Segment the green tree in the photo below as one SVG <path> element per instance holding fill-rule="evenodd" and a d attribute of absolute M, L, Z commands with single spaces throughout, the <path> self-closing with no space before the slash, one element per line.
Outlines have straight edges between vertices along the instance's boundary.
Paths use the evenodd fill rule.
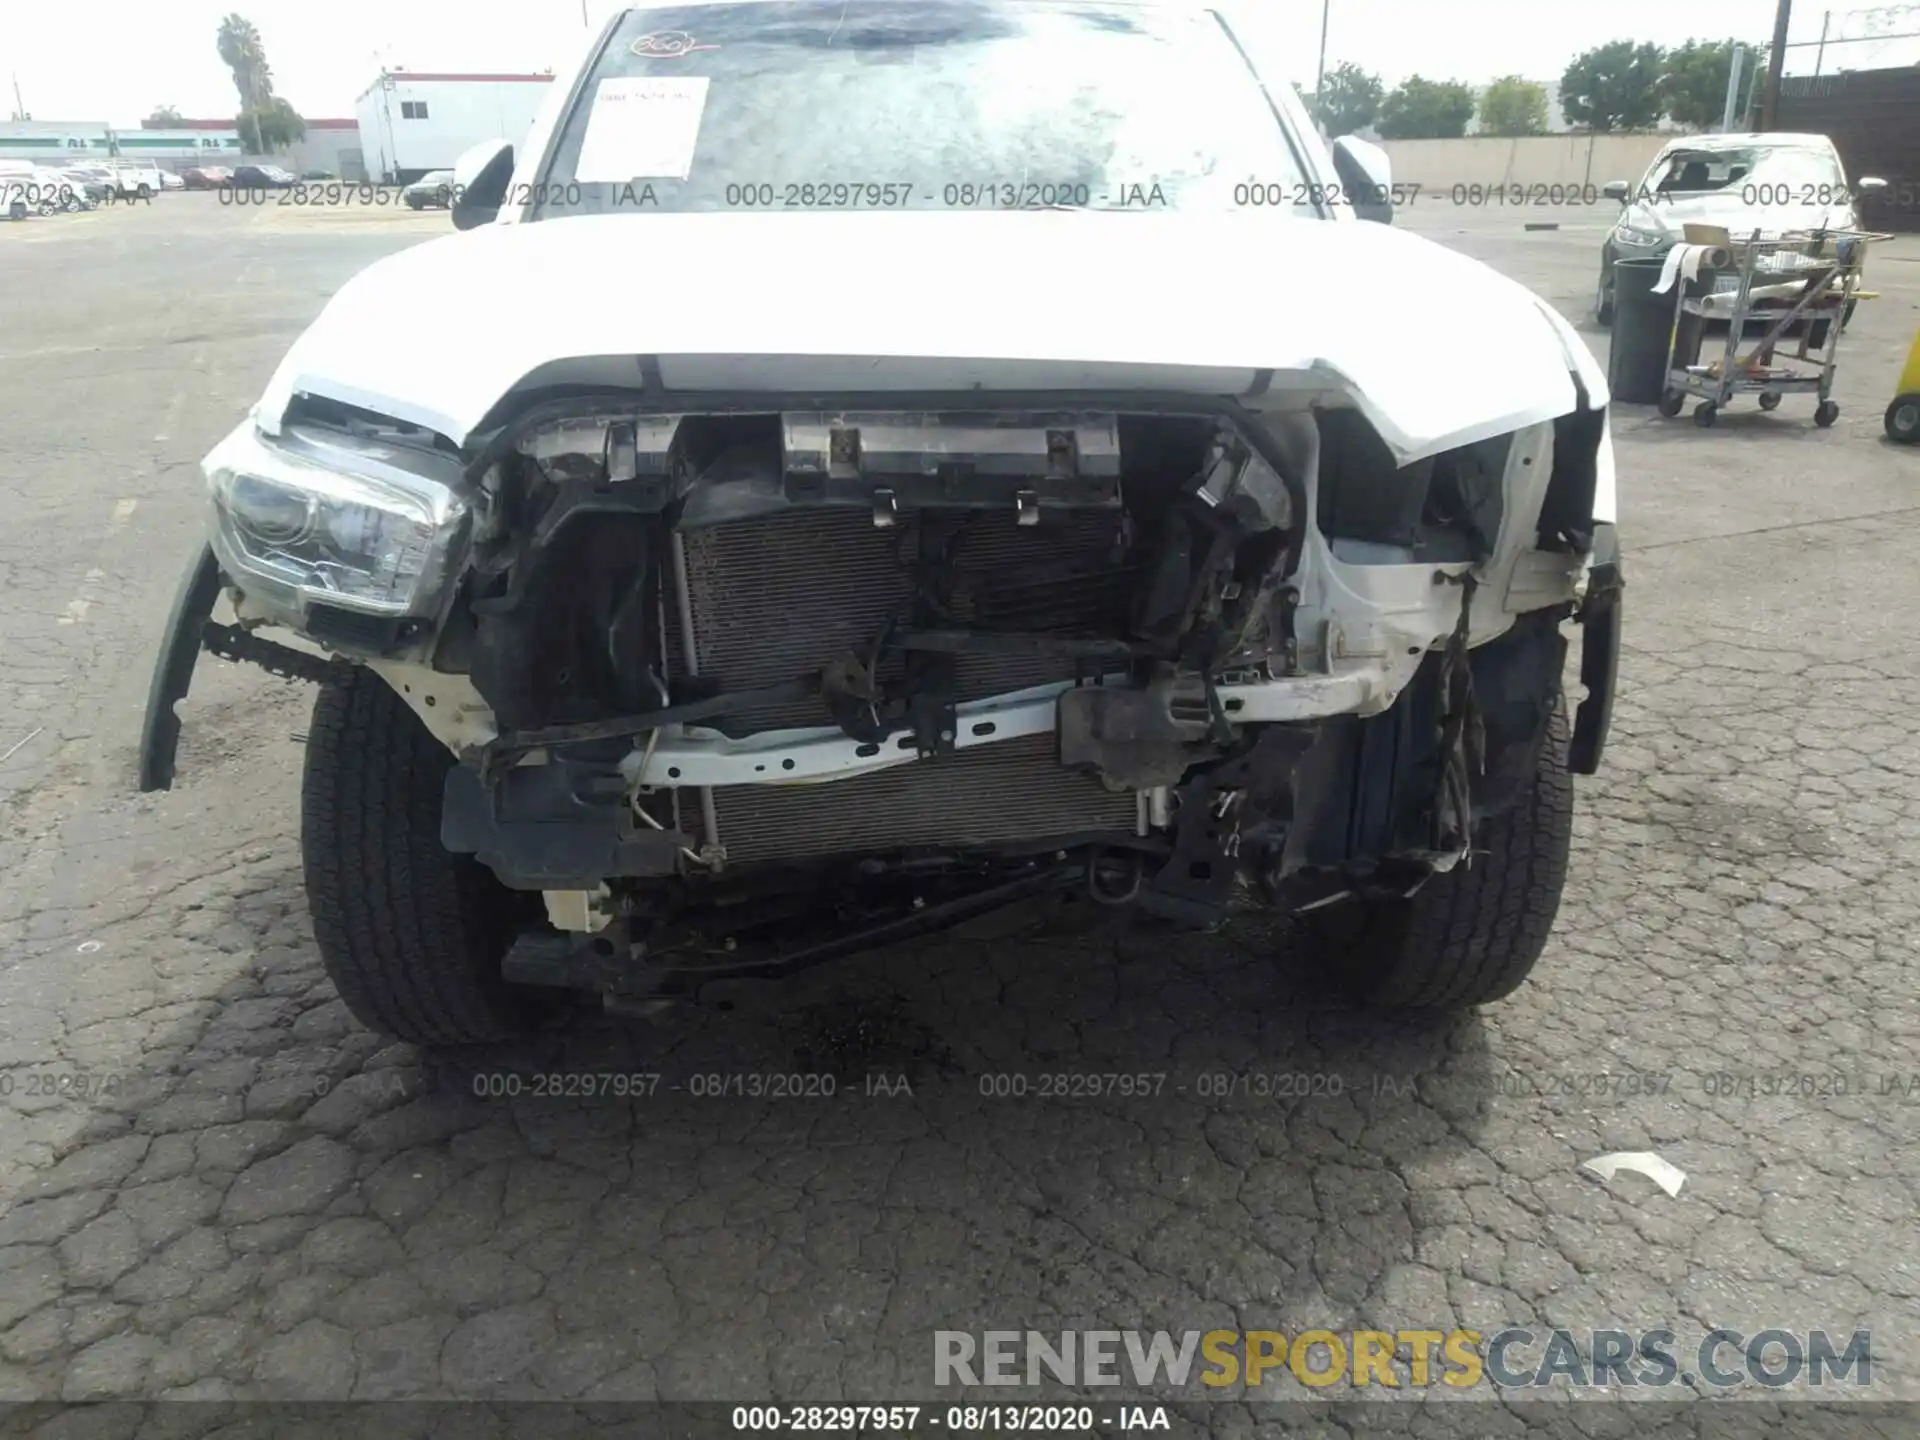
<path fill-rule="evenodd" d="M 180 126 L 183 122 L 183 118 L 176 108 L 170 105 L 163 105 L 155 108 L 143 123 L 148 128 L 172 128 Z"/>
<path fill-rule="evenodd" d="M 250 154 L 262 154 L 267 152 L 260 115 L 269 108 L 272 97 L 272 78 L 259 33 L 252 23 L 236 13 L 230 13 L 221 21 L 217 34 L 217 48 L 221 59 L 229 68 L 241 102 L 239 126 L 243 148 Z"/>
<path fill-rule="evenodd" d="M 1350 62 L 1342 62 L 1325 75 L 1320 93 L 1312 97 L 1310 108 L 1329 136 L 1336 138 L 1354 133 L 1374 123 L 1380 110 L 1384 88 L 1379 78 Z"/>
<path fill-rule="evenodd" d="M 1658 95 L 1665 114 L 1678 125 L 1697 130 L 1713 129 L 1724 116 L 1726 92 L 1731 75 L 1735 41 L 1690 41 L 1667 54 L 1658 85 Z"/>
<path fill-rule="evenodd" d="M 1475 111 L 1474 95 L 1470 86 L 1457 82 L 1428 80 L 1416 74 L 1410 77 L 1383 100 L 1377 124 L 1378 132 L 1385 138 L 1457 138 L 1464 135 Z"/>
<path fill-rule="evenodd" d="M 1664 55 L 1655 44 L 1618 41 L 1581 53 L 1563 72 L 1560 90 L 1561 106 L 1570 123 L 1600 132 L 1650 129 L 1663 112 L 1658 90 Z"/>
<path fill-rule="evenodd" d="M 263 108 L 255 112 L 254 118 L 263 149 L 253 153 L 269 153 L 292 145 L 305 138 L 306 128 L 303 119 L 285 98 L 277 95 L 271 97 Z"/>
<path fill-rule="evenodd" d="M 1526 136 L 1544 134 L 1548 128 L 1548 96 L 1544 85 L 1526 80 L 1517 74 L 1499 78 L 1489 86 L 1479 101 L 1479 128 L 1481 133 L 1496 136 Z"/>

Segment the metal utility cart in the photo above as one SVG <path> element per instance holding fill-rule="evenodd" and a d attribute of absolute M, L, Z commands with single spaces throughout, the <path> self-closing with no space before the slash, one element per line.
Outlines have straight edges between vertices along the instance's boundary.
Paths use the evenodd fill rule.
<path fill-rule="evenodd" d="M 1699 400 L 1692 418 L 1701 427 L 1713 425 L 1720 409 L 1736 394 L 1756 394 L 1761 410 L 1775 410 L 1786 394 L 1817 394 L 1814 422 L 1822 428 L 1832 426 L 1840 413 L 1831 391 L 1840 341 L 1855 301 L 1865 296 L 1859 285 L 1870 242 L 1890 237 L 1866 232 L 1832 230 L 1789 234 L 1764 241 L 1757 230 L 1746 242 L 1728 246 L 1732 262 L 1705 287 L 1675 279 L 1674 323 L 1669 340 L 1666 387 L 1657 406 L 1664 416 L 1677 416 L 1690 396 Z M 1680 338 L 1708 321 L 1725 321 L 1728 330 L 1723 354 L 1710 362 L 1702 352 L 1697 363 L 1676 363 Z M 1746 344 L 1748 329 L 1765 327 L 1758 339 Z"/>

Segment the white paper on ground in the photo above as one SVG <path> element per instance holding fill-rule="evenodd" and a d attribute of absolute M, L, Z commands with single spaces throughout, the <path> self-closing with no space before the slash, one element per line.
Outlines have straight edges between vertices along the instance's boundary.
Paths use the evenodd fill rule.
<path fill-rule="evenodd" d="M 1615 1152 L 1584 1162 L 1581 1167 L 1610 1180 L 1619 1170 L 1628 1170 L 1645 1175 L 1672 1197 L 1677 1196 L 1686 1179 L 1685 1172 L 1653 1152 Z"/>
<path fill-rule="evenodd" d="M 594 96 L 574 178 L 582 183 L 662 179 L 686 180 L 691 167 L 709 85 L 708 77 L 614 77 L 600 80 Z"/>

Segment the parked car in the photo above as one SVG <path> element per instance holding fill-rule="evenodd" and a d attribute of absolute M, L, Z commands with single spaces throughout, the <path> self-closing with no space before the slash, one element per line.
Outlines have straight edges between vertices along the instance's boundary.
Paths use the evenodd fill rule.
<path fill-rule="evenodd" d="M 35 211 L 35 206 L 30 197 L 30 178 L 23 172 L 0 172 L 0 216 L 10 221 L 22 221 Z"/>
<path fill-rule="evenodd" d="M 166 190 L 181 190 L 185 188 L 185 183 L 183 177 L 173 171 L 160 171 L 161 187 Z"/>
<path fill-rule="evenodd" d="M 773 977 L 1046 893 L 1072 894 L 1115 922 L 1214 927 L 1245 907 L 1305 932 L 1316 973 L 1381 1006 L 1456 1009 L 1508 995 L 1542 955 L 1568 869 L 1573 774 L 1599 765 L 1618 655 L 1619 569 L 1606 374 L 1555 307 L 1480 262 L 1392 225 L 1394 192 L 1385 152 L 1351 137 L 1323 143 L 1283 66 L 1204 9 L 1102 0 L 793 0 L 770 28 L 756 6 L 696 3 L 614 15 L 529 154 L 489 141 L 455 166 L 454 234 L 382 258 L 338 289 L 238 426 L 207 455 L 208 545 L 190 568 L 156 669 L 139 770 L 146 789 L 171 783 L 180 699 L 202 642 L 320 686 L 306 740 L 301 849 L 317 949 L 347 1007 L 372 1029 L 426 1044 L 485 1041 L 538 1026 L 572 991 L 649 1014 L 722 979 Z M 657 37 L 671 27 L 706 46 L 691 111 L 658 87 Z M 1428 313 L 1437 295 L 1472 324 L 1450 330 L 1445 364 L 1376 315 Z M 1574 627 L 1585 697 L 1570 728 L 1561 681 Z M 660 104 L 644 133 L 608 117 L 609 95 Z M 1193 303 L 1183 287 L 1205 275 L 1231 290 L 1225 303 Z M 998 171 L 953 173 L 952 153 L 992 156 Z M 205 628 L 223 590 L 241 625 Z"/>
<path fill-rule="evenodd" d="M 117 195 L 122 198 L 134 198 L 149 200 L 164 188 L 160 169 L 150 164 L 122 164 L 112 168 Z"/>
<path fill-rule="evenodd" d="M 305 181 L 333 181 L 339 178 L 336 174 L 323 168 L 316 168 L 302 172 L 299 178 Z"/>
<path fill-rule="evenodd" d="M 1839 154 L 1828 137 L 1814 134 L 1772 133 L 1687 136 L 1665 145 L 1636 185 L 1614 180 L 1603 187 L 1604 196 L 1620 201 L 1622 210 L 1603 244 L 1593 312 L 1603 326 L 1613 321 L 1615 260 L 1623 258 L 1659 258 L 1680 241 L 1687 223 L 1724 227 L 1733 240 L 1774 239 L 1789 231 L 1861 228 L 1858 199 L 1886 187 L 1883 177 L 1863 177 L 1857 187 L 1849 185 Z"/>
<path fill-rule="evenodd" d="M 230 182 L 234 187 L 251 189 L 268 188 L 288 188 L 297 183 L 296 177 L 290 172 L 278 166 L 266 165 L 244 164 L 234 168 Z"/>
<path fill-rule="evenodd" d="M 418 211 L 427 208 L 446 208 L 451 205 L 453 194 L 453 173 L 450 169 L 430 172 L 417 181 L 405 187 L 402 192 L 403 199 L 410 208 Z"/>
<path fill-rule="evenodd" d="M 70 179 L 95 206 L 113 197 L 116 186 L 109 172 L 91 167 L 75 166 L 61 172 Z"/>
<path fill-rule="evenodd" d="M 113 168 L 102 163 L 89 161 L 82 161 L 65 166 L 66 171 L 71 174 L 85 177 L 89 180 L 108 189 L 109 193 L 117 186 L 117 176 Z"/>
<path fill-rule="evenodd" d="M 94 208 L 96 202 L 91 199 L 80 182 L 61 171 L 50 167 L 38 167 L 33 172 L 29 184 L 30 193 L 42 214 L 70 212 Z"/>
<path fill-rule="evenodd" d="M 190 168 L 183 173 L 182 177 L 186 190 L 206 190 L 223 188 L 233 183 L 233 172 L 226 167 L 212 166 Z"/>

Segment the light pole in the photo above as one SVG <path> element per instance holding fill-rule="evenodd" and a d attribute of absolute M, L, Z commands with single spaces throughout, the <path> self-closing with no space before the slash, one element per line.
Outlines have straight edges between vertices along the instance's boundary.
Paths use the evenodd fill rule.
<path fill-rule="evenodd" d="M 1737 108 L 1741 93 L 1746 47 L 1736 42 L 1732 49 L 1729 78 L 1721 127 L 1722 134 L 1733 132 Z"/>
<path fill-rule="evenodd" d="M 1791 0 L 1778 0 L 1775 26 L 1762 102 L 1762 114 L 1759 129 L 1763 131 L 1773 130 L 1776 121 L 1790 20 Z"/>
<path fill-rule="evenodd" d="M 1314 94 L 1316 108 L 1322 108 L 1321 95 L 1324 79 L 1331 0 L 1323 0 L 1322 26 L 1321 31 Z"/>

